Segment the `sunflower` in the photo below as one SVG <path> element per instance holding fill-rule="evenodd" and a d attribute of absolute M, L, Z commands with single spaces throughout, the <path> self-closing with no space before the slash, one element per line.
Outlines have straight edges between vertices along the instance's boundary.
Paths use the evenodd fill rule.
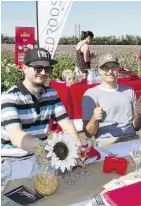
<path fill-rule="evenodd" d="M 64 169 L 70 170 L 71 167 L 75 166 L 77 162 L 76 160 L 79 156 L 78 155 L 78 146 L 74 138 L 69 134 L 64 133 L 60 132 L 62 133 L 53 133 L 52 138 L 52 139 L 47 140 L 47 145 L 45 146 L 45 150 L 47 150 L 47 158 L 49 158 L 51 159 L 51 163 L 52 167 L 55 167 L 55 169 L 59 169 L 60 168 L 63 173 L 66 170 Z"/>

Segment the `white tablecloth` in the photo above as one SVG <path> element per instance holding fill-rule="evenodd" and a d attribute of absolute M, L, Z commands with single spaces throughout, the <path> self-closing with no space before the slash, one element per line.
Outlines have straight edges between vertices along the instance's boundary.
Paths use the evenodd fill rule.
<path fill-rule="evenodd" d="M 25 160 L 17 161 L 12 162 L 12 174 L 11 179 L 16 179 L 25 178 L 29 176 L 30 176 L 31 171 L 35 160 L 35 157 L 31 157 L 31 158 Z M 123 156 L 122 157 L 129 155 L 130 151 L 130 148 L 131 142 L 134 141 L 133 139 L 132 141 L 122 142 L 117 143 L 115 144 L 109 145 L 104 147 L 104 149 L 108 150 L 116 155 L 117 153 L 119 157 Z M 96 149 L 101 153 L 101 159 L 97 161 L 101 161 L 104 160 L 105 156 L 107 156 L 107 153 L 101 151 L 100 148 L 97 147 Z"/>

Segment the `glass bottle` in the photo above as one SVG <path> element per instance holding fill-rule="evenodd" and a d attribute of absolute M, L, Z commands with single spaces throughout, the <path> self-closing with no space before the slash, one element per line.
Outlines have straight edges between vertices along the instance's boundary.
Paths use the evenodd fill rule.
<path fill-rule="evenodd" d="M 31 175 L 32 183 L 34 187 L 34 190 L 40 194 L 46 196 L 44 195 L 49 195 L 53 194 L 57 190 L 58 184 L 57 172 L 56 171 L 51 165 L 50 161 L 46 159 L 36 158 L 36 160 L 33 166 Z"/>

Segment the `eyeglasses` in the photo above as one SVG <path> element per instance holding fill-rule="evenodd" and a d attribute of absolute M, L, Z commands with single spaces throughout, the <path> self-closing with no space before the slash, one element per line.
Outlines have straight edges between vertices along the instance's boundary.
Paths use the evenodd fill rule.
<path fill-rule="evenodd" d="M 54 67 L 49 66 L 45 66 L 37 65 L 33 66 L 35 65 L 28 65 L 28 67 L 30 67 L 34 68 L 34 72 L 35 71 L 38 73 L 42 72 L 43 69 L 46 73 L 51 73 L 51 72 L 53 68 Z"/>
<path fill-rule="evenodd" d="M 109 70 L 116 71 L 119 69 L 119 65 L 112 65 L 108 66 L 110 65 L 106 65 L 101 68 L 104 72 L 105 71 L 108 72 Z"/>

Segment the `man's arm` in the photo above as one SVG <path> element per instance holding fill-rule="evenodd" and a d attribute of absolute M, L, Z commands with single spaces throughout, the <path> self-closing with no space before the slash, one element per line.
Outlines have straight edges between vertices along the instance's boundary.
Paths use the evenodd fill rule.
<path fill-rule="evenodd" d="M 14 147 L 20 148 L 29 152 L 35 153 L 36 152 L 37 142 L 33 136 L 23 131 L 18 111 L 18 99 L 16 95 L 9 94 L 7 93 L 3 93 L 1 96 L 1 122 L 8 134 L 8 136 L 12 143 Z"/>
<path fill-rule="evenodd" d="M 141 128 L 141 95 L 135 105 L 135 117 L 133 121 L 133 125 L 136 131 L 140 130 Z"/>
<path fill-rule="evenodd" d="M 133 125 L 135 130 L 138 131 L 141 129 L 141 116 L 137 115 L 136 115 L 133 121 Z"/>
<path fill-rule="evenodd" d="M 97 120 L 96 121 L 94 117 L 92 117 L 90 121 L 84 121 L 83 124 L 83 128 L 84 132 L 86 135 L 86 136 L 91 138 L 93 135 L 96 135 L 98 128 L 99 124 Z"/>
<path fill-rule="evenodd" d="M 59 126 L 60 125 L 64 132 L 69 133 L 73 136 L 71 137 L 74 137 L 78 143 L 79 144 L 81 145 L 81 141 L 79 136 L 75 128 L 75 127 L 72 122 L 68 119 L 65 119 L 58 122 Z"/>
<path fill-rule="evenodd" d="M 6 129 L 8 133 L 8 135 L 12 143 L 12 145 L 18 148 L 20 148 L 24 150 L 32 153 L 36 153 L 38 143 L 35 138 L 31 135 L 23 131 L 22 130 L 20 124 L 13 124 L 9 125 Z"/>
<path fill-rule="evenodd" d="M 86 135 L 86 136 L 91 137 L 94 135 L 96 135 L 99 125 L 99 120 L 102 120 L 103 116 L 103 110 L 100 106 L 98 102 L 95 104 L 96 106 L 94 110 L 93 114 L 90 120 L 91 121 L 83 121 L 83 128 Z M 84 110 L 84 107 L 83 108 Z"/>

